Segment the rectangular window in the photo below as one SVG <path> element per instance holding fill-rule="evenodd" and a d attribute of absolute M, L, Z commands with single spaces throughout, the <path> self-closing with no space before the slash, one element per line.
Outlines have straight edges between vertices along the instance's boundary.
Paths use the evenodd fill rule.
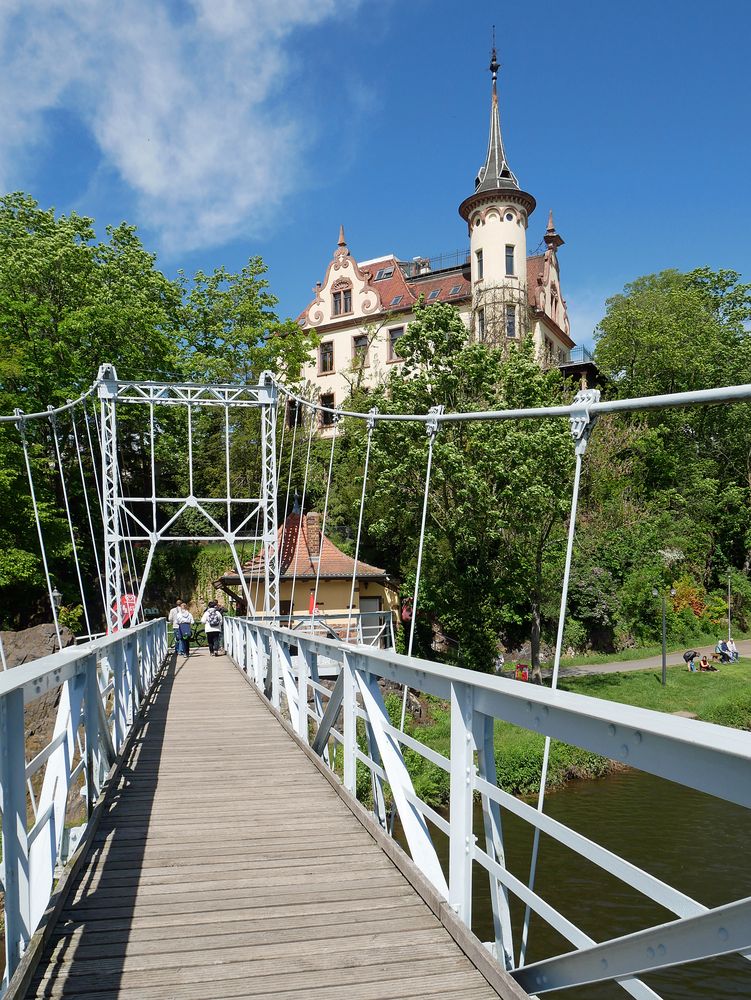
<path fill-rule="evenodd" d="M 401 360 L 397 348 L 397 342 L 404 332 L 404 327 L 389 329 L 389 361 L 397 361 Z"/>
<path fill-rule="evenodd" d="M 353 359 L 357 365 L 368 365 L 368 335 L 357 335 L 353 337 Z"/>
<path fill-rule="evenodd" d="M 332 297 L 333 307 L 332 312 L 334 316 L 338 316 L 352 312 L 352 293 L 350 288 L 343 291 L 339 291 L 333 292 Z"/>
<path fill-rule="evenodd" d="M 516 309 L 514 305 L 506 305 L 505 317 L 506 325 L 506 336 L 510 338 L 516 338 L 517 334 L 516 327 Z"/>
<path fill-rule="evenodd" d="M 514 255 L 514 245 L 506 245 L 505 250 L 505 254 L 506 276 L 512 276 L 515 274 Z"/>
<path fill-rule="evenodd" d="M 482 280 L 484 275 L 483 252 L 481 249 L 476 251 L 476 280 Z"/>
<path fill-rule="evenodd" d="M 453 296 L 459 293 L 461 289 L 461 285 L 455 285 L 451 287 L 449 294 L 451 296 Z"/>
<path fill-rule="evenodd" d="M 432 301 L 438 298 L 441 288 L 435 289 L 430 292 L 428 296 L 428 301 Z"/>
<path fill-rule="evenodd" d="M 333 393 L 321 395 L 320 400 L 321 406 L 333 409 L 335 405 L 335 398 Z M 324 411 L 320 412 L 320 418 L 321 426 L 332 426 L 334 423 L 334 414 Z"/>
<path fill-rule="evenodd" d="M 484 341 L 485 337 L 485 310 L 481 308 L 478 311 L 478 340 Z"/>
<path fill-rule="evenodd" d="M 303 407 L 298 404 L 296 400 L 290 400 L 287 405 L 286 415 L 287 425 L 290 428 L 301 425 L 303 421 L 304 414 Z"/>
<path fill-rule="evenodd" d="M 319 374 L 334 372 L 334 345 L 333 341 L 329 341 L 320 344 L 319 349 Z"/>

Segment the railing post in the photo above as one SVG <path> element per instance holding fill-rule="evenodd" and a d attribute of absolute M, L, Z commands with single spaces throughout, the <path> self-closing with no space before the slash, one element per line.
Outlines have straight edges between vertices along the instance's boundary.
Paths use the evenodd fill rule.
<path fill-rule="evenodd" d="M 30 938 L 31 916 L 29 860 L 28 856 L 25 763 L 24 699 L 22 690 L 13 690 L 0 699 L 0 806 L 2 813 L 3 868 L 5 891 L 5 939 L 8 980 L 18 965 Z"/>
<path fill-rule="evenodd" d="M 298 669 L 297 682 L 298 704 L 298 736 L 307 744 L 309 740 L 308 711 L 308 686 L 310 675 L 310 656 L 316 654 L 311 654 L 304 643 L 298 642 Z"/>
<path fill-rule="evenodd" d="M 343 769 L 344 787 L 354 795 L 356 794 L 356 764 L 355 749 L 357 744 L 356 735 L 356 694 L 355 681 L 351 654 L 343 652 L 342 669 L 344 674 L 343 695 L 343 756 L 344 760 Z"/>
<path fill-rule="evenodd" d="M 113 661 L 115 737 L 114 744 L 116 753 L 119 753 L 124 741 L 127 730 L 129 693 L 128 688 L 127 668 L 124 644 L 120 641 L 114 645 L 108 653 L 108 657 L 111 656 Z"/>
<path fill-rule="evenodd" d="M 279 710 L 281 703 L 280 680 L 280 671 L 279 667 L 280 647 L 276 634 L 274 632 L 270 638 L 271 691 L 271 702 L 273 707 Z"/>
<path fill-rule="evenodd" d="M 87 814 L 90 818 L 99 793 L 99 773 L 100 769 L 99 732 L 100 714 L 99 710 L 100 692 L 97 675 L 97 664 L 96 653 L 86 657 L 85 669 L 86 685 L 84 698 L 85 718 L 86 760 L 87 803 Z"/>
<path fill-rule="evenodd" d="M 472 823 L 474 752 L 472 729 L 473 715 L 473 690 L 468 684 L 451 683 L 451 742 L 450 812 L 449 887 L 449 903 L 465 925 L 471 926 L 473 835 Z"/>
<path fill-rule="evenodd" d="M 508 970 L 514 967 L 513 939 L 507 888 L 490 871 L 488 873 L 493 914 L 496 959 Z M 495 786 L 497 782 L 494 737 L 494 718 L 479 712 L 474 712 L 474 734 L 480 777 Z M 505 868 L 506 860 L 500 805 L 486 795 L 482 795 L 483 820 L 486 853 Z"/>

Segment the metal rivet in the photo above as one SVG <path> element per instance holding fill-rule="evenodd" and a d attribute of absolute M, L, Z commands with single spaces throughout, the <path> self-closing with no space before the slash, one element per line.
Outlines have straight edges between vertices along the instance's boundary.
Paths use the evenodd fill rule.
<path fill-rule="evenodd" d="M 660 957 L 664 956 L 667 952 L 665 945 L 661 944 L 657 947 L 657 952 Z"/>
<path fill-rule="evenodd" d="M 729 934 L 726 928 L 720 927 L 718 930 L 718 937 L 723 941 L 727 941 L 729 937 Z"/>
<path fill-rule="evenodd" d="M 647 956 L 649 959 L 653 959 L 657 956 L 656 955 L 654 948 L 650 947 L 648 948 L 647 949 Z"/>

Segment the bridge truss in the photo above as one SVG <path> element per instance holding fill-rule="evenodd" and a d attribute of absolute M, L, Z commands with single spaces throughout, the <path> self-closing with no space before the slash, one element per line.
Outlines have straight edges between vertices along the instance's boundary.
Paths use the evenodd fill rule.
<path fill-rule="evenodd" d="M 112 365 L 103 365 L 97 379 L 100 410 L 106 604 L 111 616 L 111 626 L 123 626 L 123 588 L 122 546 L 148 544 L 148 551 L 131 620 L 138 619 L 155 552 L 160 542 L 227 542 L 250 614 L 256 610 L 242 567 L 238 547 L 243 543 L 262 546 L 264 557 L 264 612 L 278 614 L 279 597 L 276 507 L 277 481 L 276 454 L 277 390 L 270 373 L 264 373 L 258 385 L 213 385 L 120 381 Z M 118 440 L 117 407 L 125 404 L 148 407 L 149 417 L 150 492 L 139 496 L 124 493 Z M 155 410 L 164 406 L 182 408 L 187 414 L 187 490 L 184 496 L 162 496 L 159 491 L 155 445 L 159 431 Z M 223 454 L 225 494 L 212 496 L 196 496 L 193 430 L 194 411 L 203 408 L 219 408 L 223 414 Z M 230 411 L 251 408 L 261 410 L 260 442 L 261 478 L 259 495 L 239 497 L 232 492 Z M 206 526 L 203 533 L 181 533 L 176 527 L 187 510 L 198 512 Z M 168 507 L 168 517 L 159 516 Z"/>

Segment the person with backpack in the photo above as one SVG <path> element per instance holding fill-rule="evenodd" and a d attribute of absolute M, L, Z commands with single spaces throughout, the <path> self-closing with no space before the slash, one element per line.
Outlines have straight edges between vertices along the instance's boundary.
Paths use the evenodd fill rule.
<path fill-rule="evenodd" d="M 177 652 L 182 655 L 190 656 L 190 641 L 194 619 L 185 602 L 182 602 L 178 611 L 175 617 L 177 636 Z"/>
<path fill-rule="evenodd" d="M 205 629 L 210 655 L 218 656 L 221 643 L 223 628 L 223 619 L 222 614 L 217 605 L 217 601 L 211 600 L 201 619 Z"/>

